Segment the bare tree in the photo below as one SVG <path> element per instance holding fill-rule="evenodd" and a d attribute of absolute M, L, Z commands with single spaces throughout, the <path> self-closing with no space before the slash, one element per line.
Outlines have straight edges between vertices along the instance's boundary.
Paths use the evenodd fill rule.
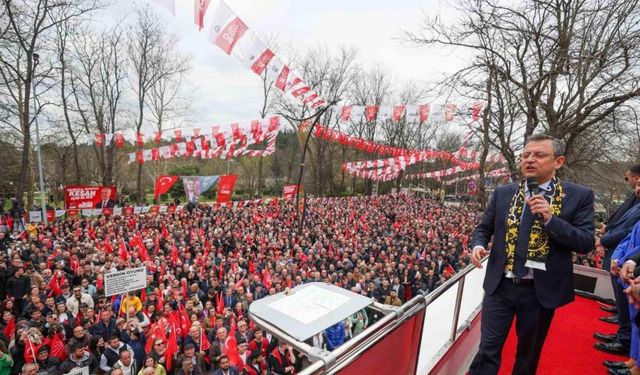
<path fill-rule="evenodd" d="M 368 70 L 361 70 L 355 75 L 350 93 L 351 104 L 361 106 L 378 106 L 389 99 L 392 93 L 391 81 L 387 72 L 382 67 L 378 66 Z M 376 140 L 379 127 L 376 121 L 368 121 L 364 117 L 350 122 L 349 131 L 358 137 L 371 141 Z M 371 180 L 365 180 L 365 194 L 372 194 L 373 185 Z M 356 177 L 352 177 L 351 190 L 355 192 Z M 359 152 L 356 150 L 354 159 L 359 159 Z"/>
<path fill-rule="evenodd" d="M 126 71 L 124 52 L 123 31 L 121 25 L 97 35 L 89 32 L 78 33 L 73 43 L 78 67 L 71 78 L 71 86 L 80 119 L 86 133 L 90 135 L 97 134 L 109 134 L 113 136 L 117 131 L 121 131 L 128 114 L 122 107 L 121 101 L 123 96 Z M 93 147 L 99 164 L 100 178 L 103 185 L 111 185 L 114 180 L 114 165 L 116 161 L 116 151 L 115 138 L 105 139 L 104 145 L 99 145 L 94 143 Z"/>
<path fill-rule="evenodd" d="M 351 48 L 341 48 L 334 56 L 325 49 L 318 48 L 308 52 L 302 60 L 296 64 L 301 68 L 302 79 L 310 86 L 313 91 L 330 103 L 338 101 L 346 95 L 353 79 L 353 74 L 355 70 L 355 63 L 356 51 Z M 329 189 L 335 191 L 337 186 L 334 179 L 337 168 L 334 168 L 334 157 L 339 146 L 316 140 L 312 140 L 308 149 L 310 170 L 314 189 L 314 194 L 321 195 Z M 288 102 L 284 99 L 279 101 L 278 107 L 280 112 L 288 118 L 306 118 L 310 113 L 309 109 L 298 104 Z M 290 123 L 297 132 L 300 140 L 306 138 L 306 132 L 298 130 L 298 123 Z M 325 113 L 320 120 L 321 123 L 327 123 L 330 113 Z"/>
<path fill-rule="evenodd" d="M 570 161 L 573 156 L 577 141 L 583 133 L 592 130 L 628 101 L 640 95 L 640 73 L 637 67 L 640 62 L 640 29 L 636 26 L 640 20 L 640 7 L 637 0 L 616 1 L 612 0 L 576 1 L 545 0 L 506 5 L 501 2 L 483 2 L 464 0 L 459 3 L 464 19 L 455 26 L 441 24 L 437 21 L 425 20 L 423 31 L 417 34 L 408 34 L 409 39 L 419 44 L 452 46 L 468 49 L 475 55 L 471 63 L 481 71 L 476 78 L 480 83 L 492 79 L 491 92 L 494 97 L 494 110 L 506 110 L 500 116 L 506 123 L 491 123 L 492 143 L 499 147 L 513 168 L 514 150 L 521 146 L 532 133 L 543 131 L 566 141 Z M 499 106 L 501 100 L 506 106 Z"/>
<path fill-rule="evenodd" d="M 82 176 L 79 158 L 78 141 L 78 137 L 81 130 L 76 128 L 76 122 L 73 118 L 73 92 L 69 89 L 72 65 L 68 60 L 70 35 L 78 24 L 71 21 L 73 20 L 67 20 L 56 25 L 56 50 L 57 64 L 56 69 L 59 79 L 59 99 L 66 131 L 71 140 L 74 177 L 73 181 L 78 185 L 81 181 Z M 65 158 L 59 158 L 64 161 L 67 159 L 65 154 Z"/>
<path fill-rule="evenodd" d="M 153 92 L 158 89 L 159 82 L 182 74 L 186 68 L 186 59 L 174 52 L 174 46 L 176 42 L 176 37 L 167 33 L 160 19 L 151 10 L 149 4 L 147 6 L 136 11 L 136 22 L 130 33 L 131 37 L 127 50 L 127 54 L 131 67 L 130 83 L 136 97 L 136 108 L 137 114 L 135 124 L 136 133 L 140 133 L 144 123 L 146 105 L 152 94 L 157 102 L 158 97 Z M 137 170 L 136 190 L 138 198 L 143 196 L 142 176 L 143 164 L 139 162 Z M 160 112 L 160 117 L 155 117 L 161 121 L 164 113 Z M 139 151 L 143 145 L 137 144 Z M 160 130 L 162 125 L 159 121 Z"/>
<path fill-rule="evenodd" d="M 30 171 L 31 159 L 31 129 L 33 118 L 31 111 L 32 89 L 35 81 L 42 81 L 52 77 L 53 73 L 51 65 L 45 53 L 49 47 L 56 26 L 62 22 L 79 18 L 97 9 L 100 4 L 96 1 L 83 1 L 71 2 L 64 0 L 36 0 L 24 2 L 19 1 L 1 0 L 0 9 L 0 105 L 10 114 L 2 124 L 18 136 L 20 143 L 21 160 L 20 175 L 16 188 L 16 198 L 22 202 L 25 191 L 30 188 L 32 175 Z"/>

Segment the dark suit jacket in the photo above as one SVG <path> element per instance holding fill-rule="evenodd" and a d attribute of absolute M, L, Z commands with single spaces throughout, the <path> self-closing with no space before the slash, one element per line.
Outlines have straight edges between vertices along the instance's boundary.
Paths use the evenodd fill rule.
<path fill-rule="evenodd" d="M 230 366 L 229 369 L 229 374 L 232 375 L 239 375 L 239 373 L 237 369 L 233 366 Z M 218 369 L 213 372 L 213 375 L 223 375 L 222 369 Z"/>
<path fill-rule="evenodd" d="M 615 249 L 622 240 L 630 233 L 634 226 L 640 219 L 640 205 L 635 205 L 629 209 L 614 222 L 610 222 L 606 229 L 605 235 L 601 237 L 600 241 L 603 246 L 608 249 Z"/>
<path fill-rule="evenodd" d="M 612 225 L 618 221 L 622 216 L 626 212 L 632 207 L 639 203 L 640 203 L 640 199 L 636 197 L 633 191 L 625 200 L 608 219 L 606 223 L 608 227 Z"/>
<path fill-rule="evenodd" d="M 546 308 L 555 308 L 574 301 L 572 251 L 587 253 L 594 248 L 594 194 L 590 189 L 570 182 L 562 181 L 565 196 L 562 203 L 562 209 L 559 216 L 553 216 L 544 229 L 550 240 L 550 249 L 546 263 L 546 271 L 533 269 L 536 293 L 541 305 Z M 518 184 L 510 184 L 496 188 L 484 213 L 481 222 L 474 231 L 470 247 L 481 246 L 486 248 L 493 235 L 493 243 L 489 258 L 483 287 L 488 294 L 493 294 L 505 272 L 507 258 L 505 243 L 507 216 L 512 199 L 518 188 Z"/>
<path fill-rule="evenodd" d="M 113 200 L 111 199 L 110 198 L 107 202 L 105 207 L 101 207 L 103 206 L 103 202 L 101 199 L 101 201 L 97 203 L 95 208 L 99 209 L 100 208 L 113 208 L 115 204 Z"/>

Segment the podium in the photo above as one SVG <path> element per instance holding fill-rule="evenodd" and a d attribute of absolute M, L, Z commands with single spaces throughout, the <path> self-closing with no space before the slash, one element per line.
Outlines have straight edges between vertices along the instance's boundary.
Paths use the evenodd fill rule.
<path fill-rule="evenodd" d="M 254 301 L 249 308 L 249 317 L 261 328 L 289 344 L 298 351 L 305 354 L 312 364 L 319 363 L 325 367 L 335 363 L 336 358 L 356 343 L 359 335 L 346 342 L 341 346 L 332 351 L 314 347 L 305 342 L 308 339 L 361 310 L 366 309 L 375 309 L 384 317 L 398 308 L 380 304 L 367 297 L 333 285 L 319 282 L 314 282 L 301 285 L 286 291 Z"/>

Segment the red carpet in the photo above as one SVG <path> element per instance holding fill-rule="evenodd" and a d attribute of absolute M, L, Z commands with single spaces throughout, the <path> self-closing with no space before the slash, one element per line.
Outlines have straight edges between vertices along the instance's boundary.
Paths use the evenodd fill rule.
<path fill-rule="evenodd" d="M 609 333 L 615 332 L 617 326 L 612 324 L 600 321 L 598 317 L 610 315 L 599 308 L 600 304 L 592 300 L 576 296 L 575 302 L 556 310 L 548 336 L 543 349 L 541 360 L 537 374 L 607 374 L 606 367 L 601 363 L 605 360 L 625 361 L 629 358 L 608 354 L 595 349 L 593 345 L 597 340 L 592 337 L 594 332 Z M 514 363 L 516 348 L 516 337 L 514 324 L 503 350 L 502 364 L 500 374 L 510 374 Z"/>

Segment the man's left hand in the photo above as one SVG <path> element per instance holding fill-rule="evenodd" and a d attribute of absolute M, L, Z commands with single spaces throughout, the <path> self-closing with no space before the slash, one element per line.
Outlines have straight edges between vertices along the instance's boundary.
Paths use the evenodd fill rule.
<path fill-rule="evenodd" d="M 528 199 L 527 203 L 529 204 L 531 211 L 534 215 L 537 214 L 541 214 L 543 218 L 544 223 L 548 222 L 551 219 L 552 215 L 549 204 L 545 198 L 541 195 L 534 195 Z"/>

